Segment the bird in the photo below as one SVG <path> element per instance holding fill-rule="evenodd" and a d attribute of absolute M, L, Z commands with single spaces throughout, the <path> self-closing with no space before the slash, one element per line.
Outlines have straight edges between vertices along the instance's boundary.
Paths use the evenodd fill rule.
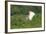
<path fill-rule="evenodd" d="M 26 20 L 30 20 L 31 21 L 33 17 L 34 15 L 35 17 L 35 13 L 33 11 L 29 11 L 29 14 L 26 18 Z"/>

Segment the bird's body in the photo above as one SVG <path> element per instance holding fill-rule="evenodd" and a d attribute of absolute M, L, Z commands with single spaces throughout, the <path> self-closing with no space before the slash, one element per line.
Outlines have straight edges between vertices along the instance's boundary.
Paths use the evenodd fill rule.
<path fill-rule="evenodd" d="M 32 19 L 35 14 L 34 12 L 30 11 L 29 12 L 28 19 L 31 20 L 32 20 Z"/>
<path fill-rule="evenodd" d="M 29 12 L 29 16 L 28 16 L 30 21 L 31 19 L 32 21 L 32 19 L 35 14 L 34 12 L 30 11 Z"/>

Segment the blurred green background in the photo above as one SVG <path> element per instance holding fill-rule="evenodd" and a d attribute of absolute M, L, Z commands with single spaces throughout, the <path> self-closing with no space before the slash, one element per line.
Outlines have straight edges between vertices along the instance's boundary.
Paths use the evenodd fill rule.
<path fill-rule="evenodd" d="M 39 6 L 32 6 L 20 5 L 11 5 L 11 29 L 20 28 L 38 28 L 42 26 L 41 20 L 42 22 L 41 18 L 42 20 L 41 15 L 42 15 L 41 12 L 42 14 L 41 8 L 43 7 Z M 33 21 L 27 20 L 26 21 L 26 16 L 28 16 L 29 12 L 29 11 L 33 11 L 35 14 L 35 15 L 32 20 Z"/>

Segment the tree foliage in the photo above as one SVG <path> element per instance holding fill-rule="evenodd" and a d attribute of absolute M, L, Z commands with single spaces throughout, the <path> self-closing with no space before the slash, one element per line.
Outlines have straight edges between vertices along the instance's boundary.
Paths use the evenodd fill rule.
<path fill-rule="evenodd" d="M 19 15 L 20 14 L 27 15 L 29 11 L 32 11 L 36 13 L 41 13 L 41 6 L 30 6 L 18 5 L 11 5 L 11 15 Z"/>

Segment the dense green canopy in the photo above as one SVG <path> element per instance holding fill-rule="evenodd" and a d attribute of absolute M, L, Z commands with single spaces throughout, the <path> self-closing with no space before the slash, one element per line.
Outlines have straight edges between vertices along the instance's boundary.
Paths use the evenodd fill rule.
<path fill-rule="evenodd" d="M 11 5 L 11 15 L 17 14 L 21 14 L 26 15 L 28 14 L 28 11 L 32 11 L 36 13 L 41 13 L 41 6 L 26 6 L 22 5 L 24 6 L 20 5 Z"/>

